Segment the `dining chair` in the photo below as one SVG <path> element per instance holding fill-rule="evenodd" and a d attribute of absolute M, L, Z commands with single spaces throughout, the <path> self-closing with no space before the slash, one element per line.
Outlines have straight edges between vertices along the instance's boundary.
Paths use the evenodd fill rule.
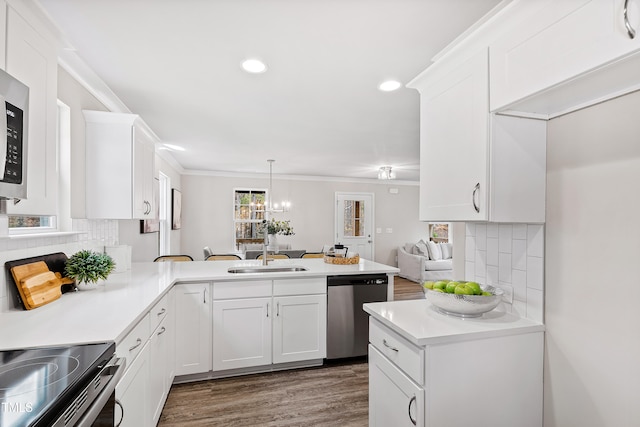
<path fill-rule="evenodd" d="M 192 257 L 188 255 L 162 255 L 164 256 L 159 256 L 153 260 L 155 261 L 153 262 L 159 262 L 176 261 L 180 262 L 185 261 L 193 261 Z"/>
<path fill-rule="evenodd" d="M 206 257 L 206 261 L 227 260 L 238 260 L 243 259 L 239 256 L 234 254 L 213 254 Z"/>
<path fill-rule="evenodd" d="M 273 259 L 290 259 L 290 257 L 286 254 L 270 254 L 266 257 Z M 261 254 L 255 259 L 262 259 L 263 257 L 263 255 Z"/>
<path fill-rule="evenodd" d="M 324 253 L 322 252 L 307 252 L 303 254 L 302 253 L 301 258 L 322 258 L 324 257 Z"/>

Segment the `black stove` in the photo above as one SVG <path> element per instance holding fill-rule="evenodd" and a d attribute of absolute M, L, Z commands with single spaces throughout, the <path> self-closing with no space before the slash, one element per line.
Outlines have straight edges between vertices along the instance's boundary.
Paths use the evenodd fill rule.
<path fill-rule="evenodd" d="M 92 383 L 101 380 L 101 373 L 114 357 L 116 345 L 112 342 L 58 347 L 34 348 L 29 349 L 0 351 L 0 427 L 36 427 L 56 425 L 61 416 L 74 424 L 83 415 L 78 412 L 92 403 L 81 404 L 91 398 L 87 390 L 96 389 L 101 385 Z M 65 421 L 62 425 L 68 425 Z"/>

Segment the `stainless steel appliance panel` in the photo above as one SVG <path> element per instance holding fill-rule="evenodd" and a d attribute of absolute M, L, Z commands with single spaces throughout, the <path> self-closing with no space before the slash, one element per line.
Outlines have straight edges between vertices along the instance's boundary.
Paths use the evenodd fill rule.
<path fill-rule="evenodd" d="M 368 316 L 362 307 L 364 303 L 387 301 L 388 278 L 386 274 L 368 275 L 358 275 L 332 276 L 328 277 L 327 326 L 327 359 L 335 359 L 362 356 L 367 355 L 368 337 Z"/>

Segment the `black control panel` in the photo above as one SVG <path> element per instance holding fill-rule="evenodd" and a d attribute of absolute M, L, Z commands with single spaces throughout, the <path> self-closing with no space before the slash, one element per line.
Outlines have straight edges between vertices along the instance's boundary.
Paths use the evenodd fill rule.
<path fill-rule="evenodd" d="M 6 107 L 7 131 L 7 145 L 6 158 L 3 178 L 1 182 L 16 184 L 21 184 L 23 179 L 22 173 L 23 155 L 23 110 L 5 101 Z"/>

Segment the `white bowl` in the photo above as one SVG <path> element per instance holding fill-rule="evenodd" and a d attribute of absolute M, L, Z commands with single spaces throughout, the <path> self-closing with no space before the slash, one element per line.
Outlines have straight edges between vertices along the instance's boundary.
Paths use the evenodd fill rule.
<path fill-rule="evenodd" d="M 483 291 L 491 292 L 493 295 L 489 296 L 475 295 L 463 295 L 446 293 L 434 291 L 423 287 L 426 299 L 440 311 L 444 313 L 460 317 L 479 317 L 497 307 L 501 300 L 504 292 L 499 288 L 488 285 L 479 285 Z"/>

